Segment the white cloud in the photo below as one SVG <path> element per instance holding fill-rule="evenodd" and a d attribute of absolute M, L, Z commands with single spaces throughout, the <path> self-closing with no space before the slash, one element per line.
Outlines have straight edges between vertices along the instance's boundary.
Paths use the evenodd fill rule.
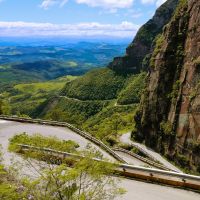
<path fill-rule="evenodd" d="M 157 0 L 156 2 L 156 6 L 159 7 L 160 6 L 168 0 Z"/>
<path fill-rule="evenodd" d="M 68 1 L 69 0 L 62 0 L 60 4 L 61 7 L 65 5 Z"/>
<path fill-rule="evenodd" d="M 99 7 L 110 10 L 111 13 L 116 13 L 118 8 L 130 8 L 133 4 L 134 0 L 72 0 L 79 4 L 85 4 L 91 7 Z M 40 5 L 41 8 L 47 9 L 52 6 L 56 5 L 60 5 L 61 7 L 65 5 L 68 1 L 69 0 L 42 0 L 42 3 Z"/>
<path fill-rule="evenodd" d="M 85 4 L 92 7 L 102 7 L 108 9 L 112 9 L 127 8 L 131 7 L 134 1 L 135 0 L 76 0 L 77 3 L 81 4 Z"/>
<path fill-rule="evenodd" d="M 93 23 L 89 23 L 67 24 L 62 24 L 40 23 L 34 23 L 22 22 L 18 21 L 20 22 L 0 22 L 0 36 L 53 36 L 86 37 L 102 37 L 100 36 L 107 37 L 105 36 L 114 37 L 119 37 L 126 38 L 133 37 L 136 33 L 140 26 L 132 23 L 130 22 L 125 21 L 119 24 L 102 24 L 94 22 Z"/>
<path fill-rule="evenodd" d="M 112 13 L 116 13 L 118 9 L 127 8 L 131 8 L 135 0 L 72 0 L 79 4 L 85 4 L 91 7 L 100 7 L 108 10 Z M 65 5 L 69 0 L 42 0 L 42 2 L 40 5 L 41 8 L 47 9 L 52 6 L 57 5 L 58 5 L 61 7 Z M 158 7 L 165 2 L 167 1 L 165 0 L 140 0 L 142 4 L 155 4 L 157 8 Z M 0 2 L 2 1 L 4 0 L 0 0 Z"/>
<path fill-rule="evenodd" d="M 156 6 L 157 7 L 158 7 L 163 4 L 163 3 L 167 1 L 168 0 L 141 0 L 142 4 L 155 4 Z"/>
<path fill-rule="evenodd" d="M 47 9 L 52 6 L 57 4 L 58 5 L 62 7 L 63 6 L 69 1 L 67 0 L 43 0 L 41 4 L 40 5 L 41 8 Z"/>
<path fill-rule="evenodd" d="M 114 9 L 124 8 L 128 8 L 131 7 L 134 1 L 135 0 L 74 0 L 76 3 L 81 4 L 85 4 L 92 7 L 100 7 L 113 10 Z M 51 6 L 56 5 L 54 4 L 59 4 L 61 6 L 65 5 L 68 1 L 69 0 L 43 0 L 40 6 L 41 7 L 45 9 L 47 9 Z"/>
<path fill-rule="evenodd" d="M 151 4 L 155 3 L 156 0 L 141 0 L 142 4 Z"/>
<path fill-rule="evenodd" d="M 45 0 L 41 3 L 40 7 L 46 9 L 47 9 L 51 6 L 57 3 L 55 2 L 57 1 L 51 0 Z"/>

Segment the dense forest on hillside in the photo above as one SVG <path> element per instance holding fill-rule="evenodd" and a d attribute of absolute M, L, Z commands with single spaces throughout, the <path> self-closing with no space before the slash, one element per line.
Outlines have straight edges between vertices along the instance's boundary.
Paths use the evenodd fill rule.
<path fill-rule="evenodd" d="M 72 77 L 68 76 L 51 81 L 41 83 L 21 84 L 15 86 L 6 92 L 2 93 L 2 108 L 5 114 L 9 114 L 22 116 L 37 117 L 48 119 L 68 122 L 85 130 L 97 137 L 103 139 L 108 140 L 114 136 L 127 131 L 131 131 L 134 125 L 133 123 L 133 119 L 138 103 L 139 105 L 140 97 L 144 87 L 145 72 L 137 75 L 121 75 L 107 68 L 92 71 L 80 77 Z"/>

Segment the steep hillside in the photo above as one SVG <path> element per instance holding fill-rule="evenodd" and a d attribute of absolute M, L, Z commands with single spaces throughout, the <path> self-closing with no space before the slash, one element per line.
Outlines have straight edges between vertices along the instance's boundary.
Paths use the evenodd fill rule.
<path fill-rule="evenodd" d="M 129 46 L 126 51 L 126 55 L 123 57 L 116 57 L 113 62 L 111 62 L 108 67 L 116 71 L 120 71 L 122 73 L 139 73 L 142 69 L 146 68 L 146 62 L 148 62 L 149 55 L 152 51 L 152 44 L 157 35 L 162 32 L 162 28 L 168 23 L 172 16 L 177 4 L 178 0 L 168 0 L 168 1 L 159 7 L 156 12 L 152 19 L 151 19 L 145 24 L 141 27 L 133 41 Z"/>
<path fill-rule="evenodd" d="M 55 120 L 66 121 L 79 127 L 100 138 L 105 140 L 107 138 L 122 132 L 130 131 L 133 127 L 133 116 L 140 100 L 140 96 L 143 89 L 146 73 L 142 73 L 137 75 L 121 75 L 107 68 L 104 69 L 94 70 L 66 84 L 64 88 L 61 90 L 60 94 L 50 99 L 41 105 L 35 112 L 35 116 L 38 117 Z"/>
<path fill-rule="evenodd" d="M 176 11 L 170 23 L 165 28 L 163 34 L 157 38 L 157 44 L 151 59 L 151 66 L 146 85 L 146 90 L 141 103 L 140 110 L 135 118 L 137 123 L 137 131 L 132 135 L 137 139 L 141 141 L 144 140 L 147 145 L 164 154 L 181 166 L 187 169 L 200 172 L 200 97 L 200 12 L 200 1 L 194 0 L 180 0 Z"/>
<path fill-rule="evenodd" d="M 106 68 L 104 69 L 93 70 L 86 74 L 88 75 L 83 76 L 78 79 L 67 84 L 65 88 L 63 89 L 62 94 L 63 96 L 66 95 L 71 98 L 76 98 L 82 100 L 104 100 L 115 99 L 117 96 L 117 94 L 121 88 L 122 88 L 127 76 L 119 74 L 109 69 Z"/>

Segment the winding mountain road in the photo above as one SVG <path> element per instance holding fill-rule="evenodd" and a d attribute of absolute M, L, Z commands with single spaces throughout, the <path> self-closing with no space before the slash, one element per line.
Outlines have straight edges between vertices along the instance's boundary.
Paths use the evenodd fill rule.
<path fill-rule="evenodd" d="M 78 143 L 80 147 L 78 148 L 82 149 L 85 149 L 88 144 L 90 144 L 95 148 L 101 152 L 105 158 L 109 159 L 111 161 L 116 161 L 115 159 L 106 152 L 100 148 L 96 145 L 88 141 L 88 140 L 69 129 L 67 128 L 59 127 L 55 127 L 47 125 L 44 125 L 32 124 L 15 122 L 0 120 L 0 143 L 2 146 L 5 153 L 7 152 L 8 142 L 9 144 L 9 138 L 13 137 L 16 133 L 17 134 L 25 132 L 29 134 L 33 134 L 38 133 L 44 136 L 55 136 L 59 138 L 59 139 L 68 140 L 72 140 Z"/>
<path fill-rule="evenodd" d="M 128 134 L 123 134 L 120 139 L 121 142 L 125 144 L 130 144 L 136 147 L 136 148 L 140 149 L 144 152 L 145 152 L 155 160 L 158 161 L 168 168 L 181 173 L 182 171 L 169 162 L 159 154 L 154 151 L 151 149 L 142 144 L 135 142 L 134 142 L 130 139 L 131 135 L 131 133 L 126 133 Z"/>
<path fill-rule="evenodd" d="M 10 154 L 7 150 L 9 139 L 10 138 L 17 133 L 26 132 L 30 134 L 36 133 L 40 133 L 46 136 L 50 135 L 52 136 L 56 136 L 61 139 L 69 140 L 73 140 L 80 144 L 80 148 L 85 148 L 88 143 L 87 140 L 76 133 L 66 128 L 59 127 L 55 127 L 43 125 L 25 123 L 21 123 L 17 122 L 0 120 L 0 144 L 2 145 L 4 154 L 5 162 L 8 163 L 12 155 L 19 161 L 20 157 L 15 154 Z M 193 192 L 185 190 L 169 187 L 138 181 L 129 179 L 121 178 L 121 182 L 120 185 L 126 189 L 127 193 L 123 197 L 118 199 L 119 200 L 165 200 L 200 200 L 200 194 Z M 93 144 L 97 148 L 102 152 L 105 157 L 111 160 L 114 160 L 108 153 L 100 149 L 100 148 Z"/>

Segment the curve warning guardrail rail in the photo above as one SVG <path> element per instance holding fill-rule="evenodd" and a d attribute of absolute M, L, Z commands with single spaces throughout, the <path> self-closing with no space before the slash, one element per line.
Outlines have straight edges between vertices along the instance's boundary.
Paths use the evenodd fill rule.
<path fill-rule="evenodd" d="M 118 151 L 129 155 L 130 156 L 135 158 L 143 162 L 159 169 L 168 171 L 172 171 L 177 172 L 173 170 L 168 168 L 161 164 L 159 164 L 146 158 L 140 156 L 134 153 L 124 149 L 120 148 L 113 148 L 114 151 Z"/>
<path fill-rule="evenodd" d="M 79 129 L 68 123 L 64 122 L 53 121 L 47 120 L 35 119 L 19 117 L 12 116 L 0 115 L 0 119 L 6 120 L 19 122 L 26 123 L 31 123 L 45 125 L 55 126 L 66 127 L 93 143 L 100 147 L 113 157 L 118 161 L 122 163 L 128 163 L 123 159 L 116 153 L 110 148 L 101 141 L 97 139 L 85 132 Z"/>
<path fill-rule="evenodd" d="M 156 169 L 141 167 L 131 165 L 123 164 L 119 164 L 117 167 L 116 172 L 117 174 L 127 178 L 135 178 L 146 181 L 150 182 L 159 183 L 166 185 L 168 185 L 187 189 L 191 189 L 200 192 L 200 176 L 197 176 L 180 173 L 172 172 Z M 58 157 L 62 159 L 68 157 L 79 158 L 85 156 L 78 155 L 76 154 L 59 151 L 54 150 L 47 148 L 43 148 L 27 145 L 19 144 L 22 150 L 30 150 L 41 151 L 52 155 Z M 94 158 L 95 161 L 106 162 L 99 159 Z"/>

